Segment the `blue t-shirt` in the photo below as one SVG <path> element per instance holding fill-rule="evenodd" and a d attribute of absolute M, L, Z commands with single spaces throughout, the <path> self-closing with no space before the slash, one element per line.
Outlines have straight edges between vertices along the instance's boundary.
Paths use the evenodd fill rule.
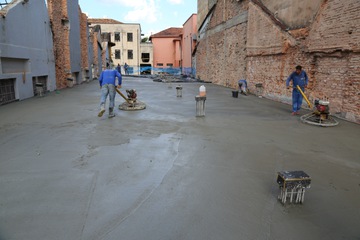
<path fill-rule="evenodd" d="M 110 69 L 105 69 L 107 70 L 103 70 L 100 76 L 99 80 L 100 86 L 102 86 L 106 84 L 111 84 L 115 86 L 116 85 L 115 82 L 117 76 L 118 78 L 118 85 L 121 85 L 122 83 L 122 77 L 120 73 L 118 71 Z"/>
<path fill-rule="evenodd" d="M 240 84 L 244 84 L 244 87 L 247 88 L 247 81 L 245 80 L 239 80 L 238 82 L 239 86 Z"/>
<path fill-rule="evenodd" d="M 301 71 L 300 74 L 297 74 L 295 70 L 287 79 L 286 81 L 286 85 L 288 88 L 290 81 L 293 81 L 293 88 L 295 88 L 299 85 L 302 88 L 304 88 L 304 86 L 308 85 L 308 77 L 305 71 Z"/>

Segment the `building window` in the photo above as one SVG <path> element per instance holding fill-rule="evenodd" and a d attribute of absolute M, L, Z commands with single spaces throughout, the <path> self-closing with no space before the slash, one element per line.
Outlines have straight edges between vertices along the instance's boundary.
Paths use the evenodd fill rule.
<path fill-rule="evenodd" d="M 128 50 L 128 59 L 133 59 L 133 50 Z"/>
<path fill-rule="evenodd" d="M 163 67 L 163 63 L 157 63 L 157 66 L 161 67 L 162 65 Z"/>
<path fill-rule="evenodd" d="M 142 56 L 141 57 L 143 62 L 149 62 L 150 60 L 150 53 L 142 53 Z"/>
<path fill-rule="evenodd" d="M 127 33 L 127 41 L 129 42 L 133 42 L 133 33 Z"/>
<path fill-rule="evenodd" d="M 120 53 L 121 55 L 121 51 L 119 50 L 115 50 L 115 59 L 121 59 L 121 57 L 119 56 L 121 56 Z"/>
<path fill-rule="evenodd" d="M 7 103 L 9 103 L 16 100 L 15 91 L 15 79 L 2 79 L 0 82 L 0 105 Z"/>
<path fill-rule="evenodd" d="M 120 33 L 119 32 L 115 32 L 114 40 L 116 41 L 120 41 Z"/>
<path fill-rule="evenodd" d="M 173 64 L 171 63 L 167 63 L 167 67 L 173 67 Z"/>

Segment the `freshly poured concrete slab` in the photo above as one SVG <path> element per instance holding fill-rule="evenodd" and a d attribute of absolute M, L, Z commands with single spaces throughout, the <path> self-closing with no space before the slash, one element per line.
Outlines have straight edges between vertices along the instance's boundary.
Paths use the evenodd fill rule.
<path fill-rule="evenodd" d="M 116 118 L 107 119 L 107 111 L 102 118 L 98 117 L 100 93 L 97 81 L 52 93 L 42 97 L 0 106 L 0 239 L 95 239 L 149 239 L 173 239 L 177 240 L 208 239 L 290 239 L 355 239 L 359 237 L 360 207 L 360 129 L 359 125 L 340 120 L 340 124 L 332 129 L 306 125 L 297 117 L 290 116 L 291 106 L 251 95 L 235 98 L 231 96 L 231 89 L 206 83 L 206 116 L 197 118 L 195 97 L 202 83 L 182 83 L 182 98 L 177 97 L 175 84 L 154 82 L 150 79 L 124 77 L 123 89 L 137 89 L 138 99 L 146 104 L 146 109 L 139 111 L 123 111 L 116 108 Z M 311 188 L 307 189 L 304 204 L 282 204 L 277 198 L 279 191 L 276 179 L 278 171 L 299 171 L 305 171 L 312 179 Z M 123 103 L 123 99 L 116 97 L 116 107 Z M 309 112 L 303 109 L 302 114 Z"/>
<path fill-rule="evenodd" d="M 0 239 L 81 239 L 83 229 L 86 222 L 88 210 L 96 178 L 96 173 L 75 171 L 67 172 L 50 171 L 46 172 L 24 172 L 2 173 L 0 176 L 0 217 Z"/>

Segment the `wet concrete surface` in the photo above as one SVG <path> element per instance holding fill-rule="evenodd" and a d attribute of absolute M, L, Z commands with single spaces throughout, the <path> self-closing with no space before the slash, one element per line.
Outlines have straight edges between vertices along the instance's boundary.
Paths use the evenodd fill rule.
<path fill-rule="evenodd" d="M 150 79 L 124 77 L 123 89 L 136 88 L 139 100 L 146 104 L 146 109 L 139 111 L 123 111 L 116 109 L 116 118 L 107 119 L 107 111 L 102 118 L 98 118 L 100 91 L 96 81 L 49 94 L 42 98 L 34 98 L 0 107 L 0 240 L 15 239 L 39 240 L 43 239 L 170 240 L 212 239 L 217 240 L 262 239 L 360 239 L 360 125 L 339 120 L 339 126 L 327 128 L 301 124 L 299 117 L 290 116 L 290 106 L 250 95 L 232 99 L 231 89 L 207 83 L 206 117 L 196 117 L 195 98 L 201 83 L 183 83 L 182 98 L 176 97 L 176 84 L 155 82 Z M 304 170 L 312 179 L 311 188 L 306 191 L 304 204 L 292 204 L 282 205 L 277 199 L 279 189 L 276 182 L 277 172 L 284 170 Z M 116 106 L 125 101 L 117 94 Z"/>

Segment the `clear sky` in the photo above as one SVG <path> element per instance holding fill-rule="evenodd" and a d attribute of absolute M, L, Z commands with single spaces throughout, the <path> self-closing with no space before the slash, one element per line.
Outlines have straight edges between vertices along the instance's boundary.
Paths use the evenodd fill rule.
<path fill-rule="evenodd" d="M 146 36 L 157 33 L 170 27 L 181 27 L 185 22 L 193 13 L 197 14 L 197 0 L 79 0 L 79 4 L 81 8 L 82 12 L 86 13 L 91 18 L 110 18 L 126 23 L 138 23 L 141 25 L 142 33 Z"/>

